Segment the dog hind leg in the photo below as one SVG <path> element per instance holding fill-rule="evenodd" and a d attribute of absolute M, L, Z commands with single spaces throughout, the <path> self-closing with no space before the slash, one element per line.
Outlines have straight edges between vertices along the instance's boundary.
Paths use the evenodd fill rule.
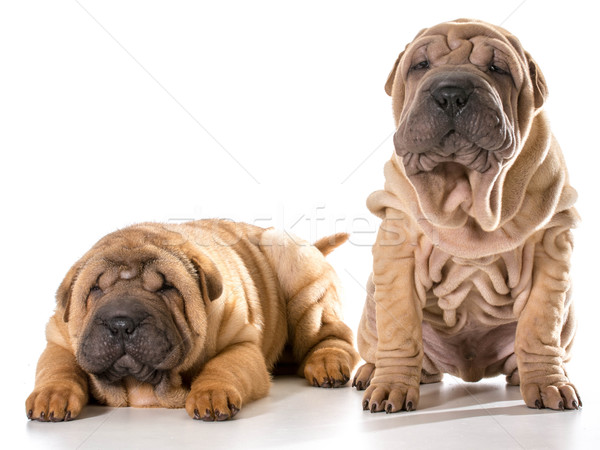
<path fill-rule="evenodd" d="M 347 383 L 354 367 L 358 360 L 358 355 L 354 348 L 352 331 L 342 320 L 339 280 L 334 270 L 317 248 L 300 239 L 275 230 L 267 230 L 261 238 L 260 246 L 276 273 L 286 301 L 287 318 L 290 342 L 294 357 L 300 365 L 299 371 L 311 384 L 321 387 L 338 387 Z"/>

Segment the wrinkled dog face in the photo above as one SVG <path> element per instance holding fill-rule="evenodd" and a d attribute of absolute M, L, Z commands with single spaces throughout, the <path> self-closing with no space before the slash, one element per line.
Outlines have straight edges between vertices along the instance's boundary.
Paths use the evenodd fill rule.
<path fill-rule="evenodd" d="M 150 257 L 137 261 L 129 259 L 125 261 L 108 261 L 98 267 L 101 273 L 90 273 L 90 279 L 97 279 L 92 283 L 88 282 L 89 294 L 86 301 L 88 308 L 93 310 L 85 327 L 77 353 L 77 358 L 81 366 L 87 371 L 109 382 L 118 381 L 126 376 L 132 376 L 141 381 L 146 381 L 155 384 L 160 381 L 162 371 L 172 368 L 182 361 L 187 343 L 184 335 L 178 329 L 170 312 L 170 306 L 182 301 L 176 289 L 152 263 Z"/>
<path fill-rule="evenodd" d="M 500 28 L 477 22 L 458 21 L 438 25 L 422 31 L 399 57 L 386 85 L 386 91 L 392 96 L 397 129 L 394 138 L 395 149 L 408 177 L 418 192 L 428 195 L 427 190 L 443 191 L 440 198 L 425 199 L 424 209 L 429 211 L 431 220 L 459 227 L 465 220 L 464 214 L 453 215 L 449 212 L 459 209 L 468 214 L 473 201 L 470 191 L 475 185 L 491 184 L 503 168 L 509 166 L 519 151 L 522 142 L 528 133 L 535 108 L 541 106 L 545 92 L 533 88 L 532 77 L 537 77 L 535 64 L 521 47 L 517 39 Z M 436 211 L 445 210 L 446 217 L 436 216 Z"/>
<path fill-rule="evenodd" d="M 445 162 L 454 162 L 474 171 L 485 172 L 511 156 L 514 150 L 515 132 L 513 125 L 516 113 L 512 110 L 510 98 L 513 82 L 512 72 L 520 73 L 513 56 L 505 43 L 480 36 L 468 39 L 463 35 L 452 35 L 428 34 L 415 41 L 405 56 L 402 67 L 406 75 L 409 96 L 395 138 L 397 152 L 402 157 L 408 174 L 428 171 Z"/>
<path fill-rule="evenodd" d="M 92 253 L 89 259 L 84 258 L 70 287 L 69 302 L 65 316 L 69 323 L 69 329 L 76 346 L 76 358 L 81 367 L 101 382 L 113 383 L 129 376 L 141 381 L 158 385 L 167 371 L 182 364 L 193 345 L 202 344 L 205 325 L 204 307 L 202 303 L 197 271 L 183 255 L 158 248 L 147 242 L 148 236 L 139 238 L 139 233 L 127 233 L 119 232 L 107 237 L 96 246 L 99 250 Z"/>

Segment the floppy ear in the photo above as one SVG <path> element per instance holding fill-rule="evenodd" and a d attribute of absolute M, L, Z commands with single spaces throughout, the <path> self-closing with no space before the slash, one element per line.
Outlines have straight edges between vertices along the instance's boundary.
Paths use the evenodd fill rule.
<path fill-rule="evenodd" d="M 57 290 L 56 297 L 58 307 L 64 309 L 63 318 L 64 322 L 68 322 L 69 318 L 69 312 L 74 281 L 78 273 L 81 268 L 81 263 L 79 260 L 76 264 L 71 267 Z"/>
<path fill-rule="evenodd" d="M 548 90 L 547 86 L 546 81 L 539 67 L 528 52 L 524 52 L 527 58 L 529 69 L 529 73 L 534 93 L 534 105 L 537 110 L 542 107 L 548 95 Z"/>
<path fill-rule="evenodd" d="M 220 297 L 223 291 L 223 287 L 222 276 L 211 259 L 202 253 L 196 252 L 190 259 L 198 274 L 201 293 L 206 303 L 211 302 Z"/>
<path fill-rule="evenodd" d="M 392 90 L 397 70 L 401 60 L 404 54 L 410 45 L 412 43 L 408 43 L 405 48 L 398 56 L 389 75 L 385 84 L 385 91 L 390 97 L 392 94 Z M 422 28 L 416 35 L 413 39 L 413 41 L 415 40 L 425 33 L 429 28 Z"/>
<path fill-rule="evenodd" d="M 390 97 L 392 94 L 392 90 L 397 70 L 399 64 L 404 54 L 404 51 L 402 51 L 397 58 L 390 73 L 389 74 L 387 80 L 385 84 L 385 91 Z"/>

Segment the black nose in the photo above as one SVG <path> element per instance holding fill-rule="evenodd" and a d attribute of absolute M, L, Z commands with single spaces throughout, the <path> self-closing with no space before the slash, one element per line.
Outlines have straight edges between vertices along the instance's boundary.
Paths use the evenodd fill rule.
<path fill-rule="evenodd" d="M 455 115 L 463 109 L 467 103 L 472 92 L 472 87 L 470 90 L 469 88 L 451 85 L 447 85 L 436 88 L 431 94 L 438 106 L 448 114 L 451 115 Z"/>
<path fill-rule="evenodd" d="M 150 312 L 144 304 L 142 300 L 127 297 L 125 298 L 119 298 L 109 301 L 98 309 L 96 316 L 96 323 L 102 326 L 107 330 L 115 337 L 126 338 L 133 334 L 143 321 L 150 316 Z"/>
<path fill-rule="evenodd" d="M 121 316 L 117 316 L 104 321 L 105 326 L 110 330 L 113 335 L 119 335 L 123 336 L 132 334 L 137 326 L 135 321 L 131 317 Z"/>

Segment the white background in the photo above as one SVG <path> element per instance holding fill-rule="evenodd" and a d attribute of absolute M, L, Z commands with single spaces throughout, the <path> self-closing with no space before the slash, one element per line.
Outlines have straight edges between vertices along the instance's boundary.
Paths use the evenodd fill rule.
<path fill-rule="evenodd" d="M 382 88 L 396 56 L 421 28 L 459 17 L 473 17 L 502 25 L 519 37 L 541 67 L 550 89 L 548 108 L 554 132 L 563 148 L 572 180 L 580 195 L 577 205 L 584 222 L 576 232 L 576 251 L 573 263 L 574 295 L 581 323 L 571 377 L 597 370 L 598 272 L 598 212 L 600 149 L 598 142 L 599 29 L 592 2 L 506 1 L 335 2 L 231 1 L 208 2 L 111 1 L 5 1 L 0 4 L 0 103 L 1 287 L 3 319 L 1 328 L 3 415 L 24 415 L 24 399 L 32 388 L 36 361 L 45 344 L 44 326 L 54 307 L 54 293 L 67 270 L 99 237 L 118 228 L 141 221 L 170 221 L 219 217 L 284 228 L 312 241 L 334 231 L 351 231 L 353 239 L 329 257 L 345 285 L 346 320 L 356 331 L 364 297 L 364 285 L 371 267 L 370 248 L 379 222 L 365 208 L 366 195 L 383 186 L 382 166 L 393 152 L 391 101 Z"/>

